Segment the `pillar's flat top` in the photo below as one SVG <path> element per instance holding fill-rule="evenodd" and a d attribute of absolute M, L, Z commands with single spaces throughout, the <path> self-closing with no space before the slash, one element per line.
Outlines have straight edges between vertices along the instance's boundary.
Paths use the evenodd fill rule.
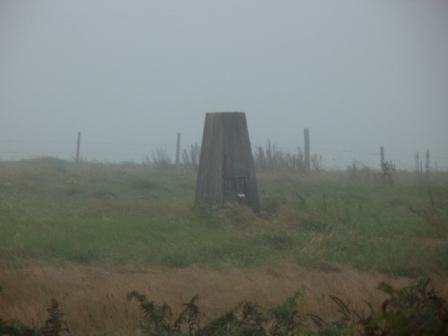
<path fill-rule="evenodd" d="M 244 114 L 244 112 L 240 112 L 234 111 L 236 112 L 208 112 L 205 114 Z"/>

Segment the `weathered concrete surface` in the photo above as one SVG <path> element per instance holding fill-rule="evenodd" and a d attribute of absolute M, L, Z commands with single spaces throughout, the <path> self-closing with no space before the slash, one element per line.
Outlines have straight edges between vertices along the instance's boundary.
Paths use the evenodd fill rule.
<path fill-rule="evenodd" d="M 219 113 L 206 113 L 196 189 L 196 204 L 221 207 L 228 203 L 240 202 L 247 205 L 255 211 L 260 211 L 260 205 L 250 142 L 245 114 L 241 112 L 223 112 Z"/>

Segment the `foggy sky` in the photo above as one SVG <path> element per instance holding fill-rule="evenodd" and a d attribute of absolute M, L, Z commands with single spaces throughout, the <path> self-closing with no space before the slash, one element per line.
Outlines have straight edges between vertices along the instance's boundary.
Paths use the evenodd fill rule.
<path fill-rule="evenodd" d="M 448 169 L 448 0 L 363 1 L 324 0 L 296 1 L 95 1 L 58 0 L 22 1 L 0 0 L 0 159 L 13 159 L 43 155 L 74 157 L 77 131 L 82 132 L 82 156 L 101 161 L 132 160 L 137 161 L 157 148 L 165 148 L 174 155 L 177 131 L 182 133 L 182 146 L 201 142 L 205 112 L 245 111 L 252 145 L 264 145 L 268 138 L 280 148 L 293 152 L 297 146 L 303 146 L 303 128 L 310 128 L 312 153 L 322 154 L 327 168 L 342 167 L 353 161 L 376 162 L 380 145 L 385 147 L 386 159 L 395 161 L 398 168 L 412 168 L 416 151 L 423 155 L 428 148 L 440 168 Z M 119 145 L 102 145 L 96 143 L 115 143 Z"/>

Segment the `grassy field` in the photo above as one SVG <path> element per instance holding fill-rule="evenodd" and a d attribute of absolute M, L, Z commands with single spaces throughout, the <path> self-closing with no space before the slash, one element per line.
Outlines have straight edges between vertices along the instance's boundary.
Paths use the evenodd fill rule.
<path fill-rule="evenodd" d="M 183 267 L 197 265 L 219 269 L 230 267 L 247 268 L 285 262 L 322 270 L 337 271 L 339 265 L 349 265 L 362 271 L 377 271 L 385 274 L 414 277 L 426 273 L 448 271 L 448 173 L 432 173 L 427 180 L 412 173 L 400 172 L 395 175 L 393 184 L 384 183 L 374 171 L 312 173 L 307 176 L 288 174 L 259 174 L 258 181 L 263 213 L 258 215 L 243 207 L 235 205 L 221 210 L 212 210 L 194 207 L 195 173 L 184 170 L 150 168 L 134 164 L 73 163 L 51 158 L 0 163 L 0 261 L 2 265 L 11 267 L 29 264 L 58 265 L 70 263 L 85 265 L 122 265 L 137 263 L 160 267 Z"/>
<path fill-rule="evenodd" d="M 29 325 L 45 321 L 51 298 L 57 299 L 73 335 L 139 335 L 143 315 L 136 302 L 126 301 L 126 293 L 137 290 L 159 303 L 168 303 L 176 309 L 199 293 L 204 321 L 219 317 L 244 299 L 253 302 L 266 311 L 282 302 L 298 289 L 302 294 L 300 316 L 308 312 L 327 318 L 338 316 L 338 309 L 328 297 L 334 294 L 357 309 L 364 309 L 366 300 L 379 310 L 385 297 L 376 288 L 382 280 L 401 288 L 417 277 L 429 275 L 443 297 L 448 297 L 448 173 L 419 174 L 400 172 L 395 175 L 392 184 L 384 182 L 378 172 L 351 167 L 347 172 L 313 172 L 307 175 L 287 173 L 257 174 L 263 213 L 257 214 L 237 204 L 217 211 L 194 206 L 195 172 L 187 169 L 163 169 L 134 164 L 76 163 L 50 158 L 41 158 L 16 162 L 0 162 L 0 319 L 17 319 Z"/>

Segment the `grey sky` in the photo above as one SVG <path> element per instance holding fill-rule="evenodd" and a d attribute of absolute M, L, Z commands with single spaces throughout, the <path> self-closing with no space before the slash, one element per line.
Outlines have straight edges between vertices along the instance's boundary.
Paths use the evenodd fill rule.
<path fill-rule="evenodd" d="M 138 161 L 160 146 L 175 145 L 176 132 L 181 132 L 183 146 L 201 142 L 205 112 L 245 111 L 253 145 L 263 145 L 268 138 L 281 148 L 292 151 L 303 144 L 303 128 L 310 127 L 312 151 L 322 155 L 328 168 L 339 165 L 340 169 L 355 159 L 362 162 L 375 161 L 380 146 L 385 146 L 387 159 L 393 159 L 401 168 L 412 168 L 414 152 L 429 149 L 440 167 L 448 168 L 448 0 L 367 1 L 320 0 L 302 1 L 84 1 L 67 0 L 14 1 L 0 0 L 0 160 L 46 154 L 68 158 L 74 154 L 77 131 L 82 131 L 82 151 L 87 158 L 108 161 L 131 159 Z M 145 144 L 149 146 L 125 145 L 113 146 L 89 144 L 90 142 Z"/>

